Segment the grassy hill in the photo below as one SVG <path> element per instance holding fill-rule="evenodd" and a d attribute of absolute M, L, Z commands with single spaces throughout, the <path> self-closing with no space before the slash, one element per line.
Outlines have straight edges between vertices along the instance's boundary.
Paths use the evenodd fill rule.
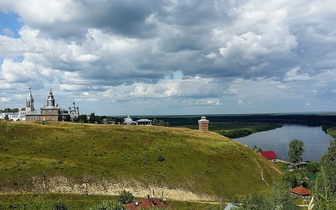
<path fill-rule="evenodd" d="M 280 171 L 276 166 L 248 148 L 234 141 L 213 132 L 203 132 L 186 128 L 179 128 L 106 125 L 63 123 L 13 122 L 0 121 L 0 192 L 4 193 L 17 192 L 40 192 L 102 194 L 118 194 L 122 189 L 130 190 L 138 198 L 154 192 L 156 196 L 174 199 L 203 200 L 216 199 L 222 195 L 226 198 L 248 194 L 266 192 L 273 181 L 281 177 Z M 261 168 L 263 172 L 263 176 L 267 184 L 261 179 Z"/>

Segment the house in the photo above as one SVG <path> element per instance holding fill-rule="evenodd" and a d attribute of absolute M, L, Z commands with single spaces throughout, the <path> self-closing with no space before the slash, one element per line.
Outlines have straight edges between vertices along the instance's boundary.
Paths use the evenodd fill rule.
<path fill-rule="evenodd" d="M 18 121 L 19 119 L 19 113 L 12 113 L 7 112 L 3 113 L 0 113 L 0 119 L 6 119 L 6 115 L 7 116 L 9 120 L 14 121 Z"/>
<path fill-rule="evenodd" d="M 164 202 L 162 199 L 156 198 L 148 198 L 138 201 L 127 204 L 125 204 L 125 207 L 130 210 L 145 209 L 149 208 L 150 209 L 154 208 L 156 209 L 160 208 L 161 210 L 162 206 L 164 208 L 169 208 L 169 207 L 165 200 Z"/>
<path fill-rule="evenodd" d="M 298 197 L 306 200 L 310 198 L 310 196 L 312 193 L 311 191 L 301 186 L 298 187 L 290 189 L 290 192 L 294 195 Z"/>
<path fill-rule="evenodd" d="M 150 126 L 152 126 L 152 120 L 146 119 L 140 119 L 136 121 L 137 123 L 137 125 Z"/>
<path fill-rule="evenodd" d="M 307 167 L 308 163 L 309 162 L 300 161 L 302 162 L 295 163 L 294 166 L 296 169 L 302 169 Z"/>
<path fill-rule="evenodd" d="M 227 203 L 229 204 L 223 209 L 226 210 L 230 210 L 239 209 L 239 207 L 231 203 Z"/>
<path fill-rule="evenodd" d="M 124 125 L 137 125 L 148 126 L 152 126 L 152 120 L 146 119 L 140 119 L 136 121 L 132 121 L 134 120 L 128 115 L 128 117 L 126 118 L 124 118 Z"/>
<path fill-rule="evenodd" d="M 275 151 L 260 151 L 259 154 L 263 156 L 265 158 L 271 161 L 272 162 L 277 162 L 279 159 L 274 152 Z"/>

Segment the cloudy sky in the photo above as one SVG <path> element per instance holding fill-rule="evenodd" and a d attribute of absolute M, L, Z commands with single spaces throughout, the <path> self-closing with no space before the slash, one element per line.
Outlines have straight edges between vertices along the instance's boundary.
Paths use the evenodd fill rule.
<path fill-rule="evenodd" d="M 17 107 L 23 109 L 28 92 L 28 87 L 31 86 L 36 108 L 40 108 L 46 100 L 50 88 L 52 88 L 56 99 L 62 108 L 68 108 L 74 100 L 83 114 L 94 112 L 99 115 L 202 114 L 274 113 L 336 111 L 336 0 L 312 0 L 308 1 L 276 0 L 267 1 L 261 0 L 141 0 L 0 0 L 0 109 Z"/>

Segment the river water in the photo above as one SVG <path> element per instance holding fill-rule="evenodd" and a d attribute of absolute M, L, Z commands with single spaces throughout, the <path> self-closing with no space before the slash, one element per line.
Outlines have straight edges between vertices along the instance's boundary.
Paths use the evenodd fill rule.
<path fill-rule="evenodd" d="M 288 160 L 288 156 L 289 142 L 294 139 L 300 140 L 304 142 L 304 146 L 303 161 L 313 161 L 318 162 L 321 156 L 326 152 L 329 145 L 329 140 L 333 139 L 330 135 L 325 133 L 322 129 L 322 127 L 312 127 L 300 125 L 284 125 L 283 127 L 272 130 L 255 133 L 245 137 L 234 139 L 234 140 L 239 142 L 252 148 L 255 144 L 258 148 L 260 147 L 264 151 L 273 150 L 280 159 L 284 160 Z"/>

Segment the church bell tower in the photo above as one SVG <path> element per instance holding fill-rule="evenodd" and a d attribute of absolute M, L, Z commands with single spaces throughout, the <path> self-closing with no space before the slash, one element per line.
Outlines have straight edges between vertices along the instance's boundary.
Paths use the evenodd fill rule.
<path fill-rule="evenodd" d="M 29 92 L 28 96 L 26 100 L 26 113 L 29 113 L 35 110 L 34 105 L 34 101 L 33 97 L 31 93 L 31 87 L 29 87 Z"/>

